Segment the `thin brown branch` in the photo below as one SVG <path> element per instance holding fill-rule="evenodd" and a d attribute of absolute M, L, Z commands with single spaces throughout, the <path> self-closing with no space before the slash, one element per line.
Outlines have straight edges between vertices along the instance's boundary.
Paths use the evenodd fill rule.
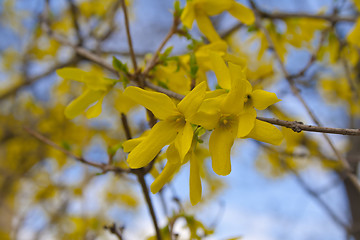
<path fill-rule="evenodd" d="M 134 72 L 137 72 L 137 64 L 135 55 L 132 42 L 130 31 L 130 26 L 129 21 L 126 4 L 125 5 L 125 0 L 121 0 L 121 3 L 124 14 L 125 24 L 126 29 L 127 37 L 129 48 L 129 50 L 132 62 L 134 68 Z"/>
<path fill-rule="evenodd" d="M 120 240 L 121 240 L 125 239 L 123 237 L 123 232 L 124 228 L 123 226 L 121 227 L 117 227 L 115 223 L 111 224 L 113 225 L 108 226 L 104 226 L 104 229 L 108 230 L 113 234 Z"/>
<path fill-rule="evenodd" d="M 68 0 L 68 4 L 70 5 L 70 10 L 72 18 L 72 20 L 75 30 L 78 40 L 78 45 L 81 45 L 83 41 L 83 39 L 81 33 L 80 25 L 78 21 L 78 11 L 79 11 L 77 7 L 74 2 L 74 0 Z"/>
<path fill-rule="evenodd" d="M 121 113 L 121 117 L 122 123 L 125 133 L 126 137 L 128 140 L 131 139 L 132 139 L 132 137 L 130 129 L 128 122 L 127 117 L 124 113 Z"/>
<path fill-rule="evenodd" d="M 320 15 L 305 13 L 297 13 L 299 12 L 292 13 L 278 12 L 272 13 L 268 13 L 261 11 L 259 11 L 259 16 L 265 18 L 274 19 L 278 19 L 299 18 L 308 18 L 315 19 L 324 20 L 328 21 L 332 23 L 339 22 L 356 22 L 357 18 L 357 16 L 353 16 L 351 17 L 347 16 L 329 15 Z"/>
<path fill-rule="evenodd" d="M 177 33 L 179 24 L 180 24 L 180 20 L 178 17 L 174 16 L 173 22 L 172 26 L 170 30 L 158 47 L 149 63 L 146 67 L 143 73 L 144 76 L 148 75 L 149 72 L 155 67 L 158 62 L 160 53 L 166 44 L 175 33 Z"/>
<path fill-rule="evenodd" d="M 162 239 L 161 234 L 155 212 L 150 196 L 147 185 L 145 180 L 144 175 L 143 169 L 139 169 L 137 174 L 138 180 L 141 185 L 142 190 L 148 207 L 153 223 L 155 230 L 156 234 L 156 238 L 157 240 L 161 240 Z"/>
<path fill-rule="evenodd" d="M 244 26 L 246 26 L 242 23 L 238 23 L 234 25 L 230 28 L 221 33 L 220 36 L 223 40 L 224 39 L 228 37 L 234 33 L 238 30 L 242 28 Z"/>
<path fill-rule="evenodd" d="M 23 129 L 31 135 L 40 141 L 52 147 L 70 157 L 82 163 L 102 170 L 102 173 L 110 172 L 110 171 L 118 173 L 128 173 L 131 171 L 129 170 L 116 167 L 105 164 L 94 163 L 87 160 L 82 157 L 76 155 L 60 146 L 48 138 L 36 131 L 26 126 L 23 126 Z"/>
<path fill-rule="evenodd" d="M 295 132 L 307 131 L 312 132 L 326 133 L 335 134 L 345 135 L 356 136 L 360 136 L 360 129 L 352 129 L 336 128 L 322 127 L 310 125 L 303 124 L 302 122 L 294 121 L 289 121 L 272 118 L 258 117 L 256 118 L 259 120 L 264 121 L 273 124 L 281 126 L 292 129 Z"/>
<path fill-rule="evenodd" d="M 79 60 L 78 58 L 74 57 L 69 60 L 63 63 L 57 64 L 55 64 L 49 68 L 49 69 L 42 73 L 36 76 L 30 78 L 22 83 L 11 88 L 4 93 L 0 94 L 0 101 L 5 99 L 16 94 L 17 92 L 23 88 L 32 84 L 53 73 L 56 69 L 62 68 L 71 65 L 76 64 Z"/>

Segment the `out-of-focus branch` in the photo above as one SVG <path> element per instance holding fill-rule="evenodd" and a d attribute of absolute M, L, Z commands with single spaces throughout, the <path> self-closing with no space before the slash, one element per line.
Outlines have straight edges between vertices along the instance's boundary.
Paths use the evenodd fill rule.
<path fill-rule="evenodd" d="M 32 84 L 47 76 L 51 74 L 57 69 L 65 67 L 71 65 L 76 64 L 79 60 L 80 59 L 76 57 L 72 57 L 71 59 L 66 62 L 57 64 L 55 64 L 49 68 L 49 69 L 42 73 L 36 76 L 30 78 L 22 83 L 11 88 L 4 93 L 0 94 L 0 101 L 5 99 L 16 94 L 17 92 L 23 88 Z"/>
<path fill-rule="evenodd" d="M 113 225 L 109 226 L 103 226 L 105 227 L 103 228 L 108 230 L 113 234 L 120 240 L 121 240 L 125 239 L 123 237 L 122 231 L 123 232 L 124 227 L 119 227 L 115 225 L 117 224 L 113 223 Z"/>
<path fill-rule="evenodd" d="M 294 13 L 276 12 L 272 13 L 268 13 L 258 10 L 259 14 L 259 16 L 263 18 L 276 19 L 300 18 L 309 18 L 314 19 L 325 20 L 333 23 L 336 22 L 354 22 L 357 20 L 357 16 L 350 17 L 348 16 L 328 15 L 321 15 L 305 13 L 300 13 L 296 12 Z"/>
<path fill-rule="evenodd" d="M 132 42 L 130 31 L 130 26 L 129 21 L 126 4 L 125 5 L 125 0 L 121 0 L 121 2 L 122 8 L 124 13 L 125 25 L 127 36 L 128 43 L 129 47 L 129 50 L 130 54 L 134 69 L 134 72 L 137 72 L 137 64 L 135 55 Z"/>
<path fill-rule="evenodd" d="M 262 31 L 269 45 L 273 50 L 274 55 L 280 66 L 280 69 L 290 86 L 290 88 L 293 93 L 299 100 L 311 118 L 318 127 L 321 127 L 321 124 L 319 120 L 312 111 L 310 107 L 306 102 L 300 93 L 300 92 L 295 83 L 294 78 L 290 76 L 279 54 L 276 49 L 273 41 L 268 30 L 262 25 L 261 18 L 261 14 L 253 0 L 249 0 L 252 7 L 256 17 L 255 22 L 256 26 Z M 325 139 L 339 160 L 342 164 L 345 170 L 344 173 L 349 180 L 353 182 L 355 187 L 356 187 L 358 192 L 360 192 L 360 184 L 356 176 L 352 173 L 350 165 L 337 149 L 327 134 L 323 133 Z"/>
<path fill-rule="evenodd" d="M 132 170 L 124 169 L 106 164 L 102 164 L 96 163 L 91 162 L 82 157 L 78 156 L 77 156 L 71 152 L 63 148 L 48 138 L 36 131 L 24 125 L 23 129 L 31 135 L 40 141 L 62 152 L 66 155 L 82 163 L 102 170 L 102 173 L 110 172 L 121 173 L 130 173 L 131 171 Z"/>

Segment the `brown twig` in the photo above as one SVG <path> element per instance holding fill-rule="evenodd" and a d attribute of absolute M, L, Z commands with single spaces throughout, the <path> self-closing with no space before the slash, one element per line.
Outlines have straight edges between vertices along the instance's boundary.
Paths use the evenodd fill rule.
<path fill-rule="evenodd" d="M 108 226 L 104 226 L 104 229 L 108 230 L 113 234 L 120 240 L 121 240 L 125 239 L 123 237 L 123 232 L 124 228 L 123 226 L 119 227 L 118 228 L 114 222 L 112 225 Z"/>
<path fill-rule="evenodd" d="M 42 142 L 62 152 L 66 155 L 82 163 L 102 170 L 102 173 L 110 172 L 123 173 L 127 173 L 131 172 L 131 170 L 119 168 L 120 167 L 111 166 L 107 164 L 103 164 L 95 163 L 89 161 L 82 157 L 76 155 L 60 146 L 48 138 L 36 131 L 26 126 L 23 126 L 23 129 L 31 135 Z"/>
<path fill-rule="evenodd" d="M 272 19 L 278 19 L 299 18 L 309 18 L 314 19 L 325 20 L 333 23 L 336 22 L 354 22 L 357 20 L 357 16 L 350 17 L 346 16 L 330 15 L 320 15 L 305 13 L 297 13 L 299 12 L 291 13 L 278 12 L 274 13 L 268 13 L 261 11 L 258 8 L 259 15 L 260 17 Z"/>
<path fill-rule="evenodd" d="M 62 68 L 71 65 L 76 64 L 79 60 L 78 58 L 74 57 L 71 58 L 71 59 L 63 63 L 57 64 L 55 64 L 49 68 L 49 69 L 42 73 L 36 76 L 29 78 L 28 79 L 28 80 L 22 83 L 11 88 L 4 93 L 0 95 L 0 101 L 5 99 L 15 94 L 20 90 L 23 88 L 32 84 L 53 73 L 56 69 Z"/>
<path fill-rule="evenodd" d="M 314 132 L 325 133 L 336 134 L 345 135 L 356 136 L 360 136 L 360 129 L 352 129 L 334 128 L 322 127 L 310 125 L 303 124 L 302 122 L 294 121 L 289 121 L 272 118 L 258 117 L 257 118 L 257 119 L 263 121 L 288 128 L 290 128 L 295 132 L 307 131 Z"/>
<path fill-rule="evenodd" d="M 132 62 L 134 68 L 134 72 L 137 72 L 137 64 L 135 55 L 132 42 L 130 31 L 130 26 L 129 21 L 126 4 L 125 5 L 125 0 L 121 0 L 121 3 L 124 14 L 125 24 L 126 29 L 127 37 L 129 48 L 129 50 Z"/>
<path fill-rule="evenodd" d="M 180 23 L 180 19 L 178 17 L 174 16 L 173 22 L 172 26 L 170 30 L 158 47 L 149 63 L 146 67 L 143 73 L 144 76 L 148 75 L 149 72 L 155 67 L 158 62 L 159 56 L 161 51 L 172 36 L 176 33 L 178 29 L 177 29 Z"/>
<path fill-rule="evenodd" d="M 138 180 L 141 185 L 142 190 L 150 213 L 155 230 L 156 234 L 156 238 L 157 240 L 161 240 L 162 239 L 161 234 L 155 212 L 150 196 L 146 182 L 144 177 L 145 173 L 144 173 L 143 169 L 138 169 L 137 174 Z"/>

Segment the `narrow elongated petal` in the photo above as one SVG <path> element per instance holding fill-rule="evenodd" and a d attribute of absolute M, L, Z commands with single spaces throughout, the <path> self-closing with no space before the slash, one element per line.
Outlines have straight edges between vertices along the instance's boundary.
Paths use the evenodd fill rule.
<path fill-rule="evenodd" d="M 210 52 L 210 60 L 212 64 L 212 68 L 216 76 L 218 83 L 222 88 L 226 89 L 230 89 L 231 87 L 231 82 L 230 73 L 228 68 L 225 63 L 223 59 L 218 53 L 214 52 Z"/>
<path fill-rule="evenodd" d="M 360 47 L 360 41 L 359 43 L 360 35 L 360 17 L 359 17 L 356 22 L 354 26 L 350 32 L 347 36 L 347 41 L 359 47 Z"/>
<path fill-rule="evenodd" d="M 152 193 L 154 194 L 160 191 L 164 185 L 170 181 L 174 175 L 178 170 L 180 168 L 181 164 L 175 164 L 168 162 L 167 162 L 163 170 L 160 174 L 154 181 L 151 185 L 150 188 Z"/>
<path fill-rule="evenodd" d="M 250 25 L 254 23 L 255 21 L 255 16 L 251 9 L 248 8 L 241 4 L 234 2 L 232 6 L 228 11 L 232 16 L 236 18 L 241 22 L 246 23 L 244 24 Z"/>
<path fill-rule="evenodd" d="M 224 175 L 222 176 L 228 175 L 231 171 L 231 163 L 230 158 L 231 148 L 234 142 L 235 137 L 237 129 L 236 124 L 228 128 L 218 128 L 214 129 L 210 137 L 209 144 L 209 149 L 212 160 L 212 167 L 215 173 L 219 175 Z"/>
<path fill-rule="evenodd" d="M 248 138 L 252 138 L 256 140 L 276 145 L 280 145 L 283 139 L 283 135 L 281 131 L 271 124 L 263 121 L 257 120 L 256 119 L 254 129 L 245 137 Z"/>
<path fill-rule="evenodd" d="M 103 100 L 106 94 L 107 93 L 104 93 L 96 104 L 88 109 L 86 113 L 86 117 L 90 119 L 90 118 L 94 118 L 99 116 L 101 114 L 102 110 L 102 106 Z"/>
<path fill-rule="evenodd" d="M 102 91 L 94 91 L 88 89 L 84 91 L 84 93 L 70 103 L 65 109 L 65 116 L 70 119 L 72 119 L 79 115 L 83 112 L 93 103 L 97 101 L 103 96 L 104 92 Z"/>
<path fill-rule="evenodd" d="M 208 38 L 210 42 L 214 42 L 219 40 L 221 39 L 220 37 L 213 26 L 210 19 L 209 18 L 202 10 L 196 10 L 196 20 L 199 28 L 202 33 Z"/>
<path fill-rule="evenodd" d="M 166 95 L 162 93 L 148 91 L 137 87 L 130 86 L 125 89 L 124 95 L 130 98 L 134 101 L 148 109 L 159 119 L 164 120 L 171 116 L 180 114 L 175 105 L 171 99 Z"/>
<path fill-rule="evenodd" d="M 200 0 L 199 2 L 198 0 L 198 5 L 201 5 L 201 9 L 206 12 L 206 14 L 210 16 L 217 15 L 221 13 L 226 10 L 230 9 L 232 7 L 234 0 L 220 0 L 222 1 L 216 0 Z"/>
<path fill-rule="evenodd" d="M 194 5 L 190 0 L 186 5 L 181 15 L 181 21 L 185 27 L 189 28 L 190 29 L 192 28 L 193 22 L 195 18 L 195 10 Z"/>
<path fill-rule="evenodd" d="M 150 131 L 149 135 L 138 145 L 132 150 L 128 156 L 127 162 L 131 168 L 140 168 L 145 166 L 156 157 L 156 156 L 164 146 L 171 143 L 175 138 L 177 134 L 174 124 L 174 122 L 166 121 L 161 121 L 154 125 L 154 126 Z"/>
<path fill-rule="evenodd" d="M 231 78 L 231 85 L 232 89 L 236 88 L 242 80 L 243 81 L 247 81 L 246 78 L 244 70 L 244 66 L 236 64 L 229 62 L 228 65 L 229 65 L 229 69 Z"/>
<path fill-rule="evenodd" d="M 180 159 L 181 162 L 183 163 L 185 155 L 187 154 L 190 148 L 192 142 L 193 136 L 193 130 L 191 124 L 188 122 L 186 122 L 185 126 L 181 129 L 176 137 L 175 142 L 175 146 L 179 153 Z"/>
<path fill-rule="evenodd" d="M 144 137 L 140 137 L 132 139 L 131 139 L 124 142 L 123 143 L 122 145 L 124 153 L 125 152 L 130 152 L 146 138 Z"/>
<path fill-rule="evenodd" d="M 269 106 L 282 100 L 278 99 L 275 93 L 268 92 L 263 90 L 254 90 L 251 95 L 251 99 L 255 108 L 259 110 L 263 110 L 267 108 Z"/>
<path fill-rule="evenodd" d="M 225 114 L 236 114 L 241 113 L 244 107 L 245 89 L 243 88 L 234 88 L 233 90 L 232 88 L 225 98 L 220 108 L 222 113 Z M 246 81 L 241 81 L 244 82 Z"/>
<path fill-rule="evenodd" d="M 190 163 L 190 177 L 189 181 L 190 193 L 190 200 L 192 205 L 196 205 L 201 199 L 202 191 L 201 181 L 200 174 L 199 161 L 194 153 L 191 154 Z"/>
<path fill-rule="evenodd" d="M 206 89 L 206 82 L 202 82 L 194 88 L 190 93 L 185 96 L 177 106 L 178 110 L 186 117 L 184 118 L 189 118 L 197 112 L 199 108 L 205 97 Z"/>
<path fill-rule="evenodd" d="M 239 123 L 237 137 L 243 137 L 250 133 L 250 131 L 254 128 L 256 117 L 256 110 L 252 108 L 251 108 L 245 112 L 246 113 L 240 115 L 239 118 Z"/>
<path fill-rule="evenodd" d="M 84 77 L 85 75 L 86 77 L 87 72 L 84 71 L 76 68 L 65 67 L 67 68 L 63 68 L 56 70 L 56 73 L 61 77 L 68 80 L 72 80 L 81 82 L 85 82 Z"/>
<path fill-rule="evenodd" d="M 176 148 L 174 143 L 172 143 L 172 145 L 171 143 L 167 149 L 166 153 L 166 157 L 170 163 L 175 164 L 181 164 L 180 156 L 178 150 Z"/>
<path fill-rule="evenodd" d="M 201 125 L 203 127 L 208 130 L 211 130 L 215 128 L 218 123 L 220 117 L 220 113 L 219 112 L 209 113 L 201 111 L 199 112 L 197 112 L 190 120 L 190 122 L 197 125 Z"/>

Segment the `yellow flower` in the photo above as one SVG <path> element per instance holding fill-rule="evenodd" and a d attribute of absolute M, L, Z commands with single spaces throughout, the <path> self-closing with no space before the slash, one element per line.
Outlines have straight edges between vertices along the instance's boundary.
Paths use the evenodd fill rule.
<path fill-rule="evenodd" d="M 174 142 L 175 146 L 179 153 L 182 162 L 190 148 L 193 136 L 193 130 L 191 124 L 188 120 L 196 113 L 205 96 L 206 87 L 206 83 L 203 82 L 198 85 L 176 106 L 168 96 L 162 93 L 148 91 L 137 87 L 128 87 L 124 92 L 124 94 L 136 102 L 150 110 L 160 121 L 153 127 L 146 138 L 130 152 L 127 160 L 131 168 L 140 168 L 145 166 L 156 157 L 156 156 L 164 146 Z"/>
<path fill-rule="evenodd" d="M 187 2 L 187 3 L 181 16 L 181 20 L 186 27 L 190 29 L 192 28 L 193 22 L 196 19 L 199 28 L 202 33 L 212 42 L 220 40 L 220 37 L 213 26 L 209 17 L 220 14 L 224 11 L 228 11 L 229 13 L 240 21 L 249 25 L 255 22 L 255 17 L 252 11 L 248 8 L 238 3 L 234 0 L 221 0 L 223 1 L 215 0 L 191 0 Z"/>
<path fill-rule="evenodd" d="M 273 126 L 270 127 L 266 124 L 259 123 L 256 121 L 256 112 L 254 108 L 262 110 L 279 101 L 275 94 L 260 90 L 252 91 L 251 84 L 247 81 L 244 73 L 245 69 L 235 64 L 229 63 L 229 69 L 224 69 L 223 76 L 230 76 L 231 88 L 229 93 L 221 94 L 204 100 L 203 104 L 200 108 L 198 113 L 194 115 L 191 121 L 209 130 L 214 129 L 210 137 L 209 146 L 210 153 L 212 160 L 213 171 L 219 175 L 228 175 L 231 170 L 230 151 L 236 137 L 251 137 L 258 138 L 260 133 L 274 132 Z M 276 132 L 277 139 L 273 140 L 274 137 L 267 134 L 261 139 L 271 143 L 275 143 L 281 133 Z M 256 130 L 253 129 L 256 125 Z"/>
<path fill-rule="evenodd" d="M 200 172 L 200 166 L 204 157 L 201 151 L 197 151 L 196 147 L 197 141 L 193 138 L 191 147 L 189 151 L 186 155 L 186 160 L 183 162 L 181 162 L 179 153 L 176 149 L 175 144 L 171 144 L 168 148 L 166 153 L 167 157 L 167 162 L 163 170 L 157 178 L 155 179 L 150 188 L 153 194 L 157 193 L 166 183 L 170 182 L 175 173 L 179 170 L 182 165 L 189 161 L 190 161 L 189 191 L 191 205 L 195 205 L 201 200 L 202 190 Z"/>
<path fill-rule="evenodd" d="M 65 79 L 68 79 L 84 83 L 86 84 L 87 88 L 84 93 L 74 100 L 66 107 L 65 112 L 65 116 L 70 119 L 74 118 L 79 115 L 86 110 L 86 118 L 94 118 L 100 115 L 102 110 L 102 103 L 105 96 L 111 89 L 115 84 L 116 80 L 105 78 L 99 73 L 94 71 L 92 72 L 86 72 L 82 70 L 75 68 L 63 68 L 56 71 L 59 76 Z M 89 108 L 87 107 L 96 102 L 98 102 Z"/>

